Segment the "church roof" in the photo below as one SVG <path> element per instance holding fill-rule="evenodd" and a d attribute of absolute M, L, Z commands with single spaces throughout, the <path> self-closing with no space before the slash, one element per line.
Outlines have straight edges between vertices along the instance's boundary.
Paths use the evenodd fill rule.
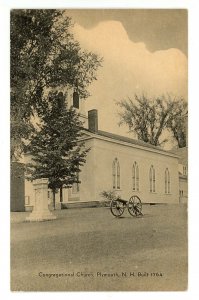
<path fill-rule="evenodd" d="M 107 132 L 99 130 L 98 133 L 99 135 L 110 138 L 125 142 L 137 145 L 146 147 L 154 149 L 163 150 L 160 147 L 152 145 L 143 141 L 138 140 L 123 136 Z"/>
<path fill-rule="evenodd" d="M 91 133 L 95 135 L 95 136 L 99 136 L 112 139 L 115 140 L 127 143 L 135 145 L 152 149 L 156 150 L 169 154 L 177 156 L 176 155 L 176 154 L 171 151 L 168 151 L 161 148 L 157 146 L 152 145 L 143 141 L 134 139 L 127 137 L 112 133 L 100 130 L 99 130 L 95 133 L 92 132 L 87 129 L 86 130 L 86 131 Z"/>

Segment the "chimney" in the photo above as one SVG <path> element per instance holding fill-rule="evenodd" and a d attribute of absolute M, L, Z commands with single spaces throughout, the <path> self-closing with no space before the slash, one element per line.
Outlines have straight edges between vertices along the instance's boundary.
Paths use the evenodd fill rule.
<path fill-rule="evenodd" d="M 95 109 L 88 111 L 88 127 L 89 131 L 94 132 L 92 133 L 97 133 L 98 131 L 98 111 Z"/>

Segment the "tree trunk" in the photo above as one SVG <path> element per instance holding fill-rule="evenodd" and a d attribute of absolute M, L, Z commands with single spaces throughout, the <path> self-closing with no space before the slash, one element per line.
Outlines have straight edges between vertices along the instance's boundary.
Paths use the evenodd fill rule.
<path fill-rule="evenodd" d="M 55 190 L 53 190 L 53 208 L 55 211 Z"/>
<path fill-rule="evenodd" d="M 60 202 L 63 202 L 63 189 L 64 188 L 60 187 Z"/>

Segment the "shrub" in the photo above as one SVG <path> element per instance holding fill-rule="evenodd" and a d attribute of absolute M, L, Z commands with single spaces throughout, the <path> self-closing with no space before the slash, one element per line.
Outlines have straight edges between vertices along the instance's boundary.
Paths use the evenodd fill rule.
<path fill-rule="evenodd" d="M 100 194 L 101 197 L 105 199 L 104 204 L 106 205 L 104 206 L 108 206 L 110 205 L 110 201 L 115 200 L 121 197 L 115 193 L 117 192 L 111 190 L 109 191 L 102 191 Z"/>

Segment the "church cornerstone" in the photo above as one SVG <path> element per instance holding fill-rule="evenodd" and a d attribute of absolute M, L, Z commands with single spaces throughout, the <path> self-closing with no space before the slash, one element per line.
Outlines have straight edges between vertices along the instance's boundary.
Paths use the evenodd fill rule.
<path fill-rule="evenodd" d="M 49 211 L 48 206 L 48 179 L 44 178 L 40 179 L 38 179 L 33 182 L 33 184 L 35 192 L 35 201 L 32 213 L 26 218 L 26 221 L 44 221 L 56 219 L 56 216 L 55 216 Z"/>

